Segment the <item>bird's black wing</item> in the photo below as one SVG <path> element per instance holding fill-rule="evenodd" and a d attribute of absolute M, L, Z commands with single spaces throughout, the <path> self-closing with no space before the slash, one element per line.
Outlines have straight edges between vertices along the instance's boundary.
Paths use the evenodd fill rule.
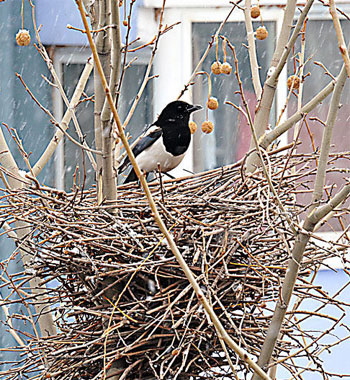
<path fill-rule="evenodd" d="M 136 157 L 142 152 L 153 144 L 157 139 L 161 137 L 162 133 L 161 129 L 157 127 L 157 129 L 153 129 L 149 132 L 143 137 L 141 139 L 136 145 L 133 149 L 134 156 Z M 119 170 L 120 172 L 124 171 L 129 164 L 130 162 L 128 157 L 126 157 L 123 163 L 120 165 Z"/>

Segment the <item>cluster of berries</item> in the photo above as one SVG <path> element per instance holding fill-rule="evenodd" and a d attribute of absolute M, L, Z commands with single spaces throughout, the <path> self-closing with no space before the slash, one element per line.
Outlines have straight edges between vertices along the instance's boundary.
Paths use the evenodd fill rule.
<path fill-rule="evenodd" d="M 261 21 L 262 25 L 258 27 L 255 34 L 257 39 L 259 40 L 263 40 L 267 38 L 268 34 L 268 32 L 265 26 L 263 25 L 262 18 L 261 19 Z M 251 9 L 251 16 L 254 20 L 255 19 L 262 16 L 261 15 L 260 8 L 258 4 L 257 6 L 253 6 Z"/>

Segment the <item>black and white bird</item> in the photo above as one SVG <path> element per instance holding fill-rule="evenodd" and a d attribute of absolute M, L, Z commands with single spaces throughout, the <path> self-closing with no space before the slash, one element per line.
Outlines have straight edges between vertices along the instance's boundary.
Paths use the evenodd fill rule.
<path fill-rule="evenodd" d="M 161 172 L 165 173 L 175 168 L 181 163 L 190 144 L 191 138 L 191 134 L 189 126 L 189 120 L 191 113 L 201 109 L 202 107 L 198 105 L 192 105 L 185 102 L 177 100 L 170 103 L 165 107 L 155 122 L 150 127 L 146 133 L 135 146 L 133 150 L 136 160 L 142 172 L 146 172 L 147 174 L 160 168 Z M 134 169 L 131 170 L 124 183 L 135 181 L 138 179 Z M 119 167 L 120 172 L 124 171 L 130 164 L 128 156 Z"/>

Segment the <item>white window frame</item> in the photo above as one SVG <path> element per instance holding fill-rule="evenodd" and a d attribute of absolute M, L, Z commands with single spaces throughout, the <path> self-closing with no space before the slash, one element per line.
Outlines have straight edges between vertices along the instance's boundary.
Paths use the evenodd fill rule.
<path fill-rule="evenodd" d="M 62 64 L 85 64 L 90 55 L 89 50 L 86 48 L 79 49 L 76 47 L 60 47 L 55 49 L 53 62 L 55 70 L 61 83 L 63 84 L 63 75 Z M 64 139 L 62 139 L 58 145 L 55 152 L 55 162 L 54 166 L 55 170 L 55 174 L 54 179 L 55 187 L 64 191 L 65 185 Z M 53 92 L 53 110 L 56 120 L 62 120 L 64 113 L 64 102 L 58 90 L 54 89 Z"/>
<path fill-rule="evenodd" d="M 90 49 L 77 47 L 57 47 L 55 49 L 53 62 L 55 70 L 61 83 L 63 83 L 63 75 L 62 64 L 85 64 L 91 55 Z M 55 152 L 55 159 L 54 168 L 55 172 L 54 177 L 54 181 L 55 187 L 63 191 L 65 187 L 65 173 L 64 140 L 62 139 L 58 145 Z M 58 90 L 53 88 L 53 111 L 54 115 L 57 120 L 62 120 L 64 113 L 64 102 Z M 150 55 L 150 51 L 145 48 L 142 52 L 137 54 L 137 60 L 133 62 L 133 65 L 146 65 L 149 63 Z M 128 56 L 128 62 L 134 59 L 134 55 L 130 53 Z"/>

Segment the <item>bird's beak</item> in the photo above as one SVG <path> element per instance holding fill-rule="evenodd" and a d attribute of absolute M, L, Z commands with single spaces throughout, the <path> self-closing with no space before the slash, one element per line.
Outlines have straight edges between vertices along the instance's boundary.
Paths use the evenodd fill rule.
<path fill-rule="evenodd" d="M 188 110 L 188 112 L 192 113 L 193 112 L 200 110 L 203 108 L 201 105 L 192 105 Z"/>

